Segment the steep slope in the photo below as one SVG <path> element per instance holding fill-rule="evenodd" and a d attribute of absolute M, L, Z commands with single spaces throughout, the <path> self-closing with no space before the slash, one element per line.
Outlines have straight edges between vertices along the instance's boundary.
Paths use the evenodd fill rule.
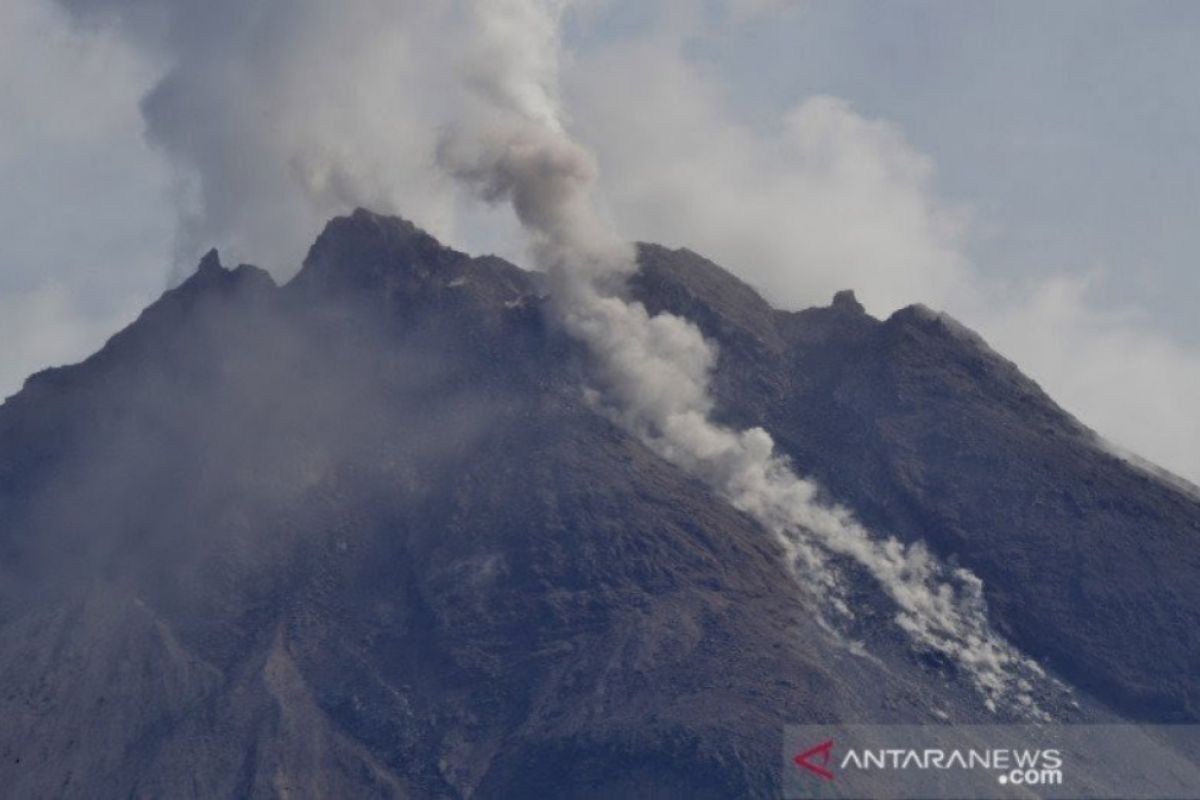
<path fill-rule="evenodd" d="M 812 620 L 770 536 L 592 410 L 581 396 L 589 362 L 549 321 L 540 278 L 493 257 L 473 258 L 444 247 L 406 222 L 362 212 L 330 222 L 295 280 L 281 288 L 253 267 L 224 270 L 215 255 L 85 363 L 38 374 L 0 408 L 0 761 L 0 781 L 14 796 L 697 797 L 770 796 L 778 792 L 780 729 L 793 721 L 993 721 L 969 682 L 931 654 L 915 652 L 869 595 L 858 608 L 871 659 L 836 641 Z M 778 313 L 728 273 L 692 254 L 645 246 L 634 290 L 651 306 L 687 312 L 721 343 L 720 411 L 729 421 L 766 424 L 802 467 L 881 530 L 926 537 L 984 574 L 1001 624 L 1033 650 L 1042 628 L 1075 637 L 1079 660 L 1132 668 L 1141 656 L 1095 634 L 1074 608 L 1037 606 L 1054 590 L 1028 584 L 1030 558 L 1000 540 L 1002 532 L 1036 547 L 1046 507 L 986 486 L 968 459 L 996 451 L 1015 461 L 993 475 L 1054 499 L 1059 473 L 1038 467 L 1044 426 L 1060 431 L 1051 441 L 1106 476 L 1090 497 L 1113 526 L 1159 496 L 1089 444 L 1088 434 L 976 342 L 917 311 L 880 324 L 843 294 L 832 308 Z M 1153 619 L 1147 637 L 1177 630 L 1194 610 L 1186 585 L 1120 601 L 1157 604 L 1182 619 Z M 1160 718 L 1184 711 L 1189 676 L 1173 672 Z M 1083 565 L 1135 583 L 1146 578 L 1100 554 Z M 1081 710 L 1044 698 L 1059 719 L 1104 715 L 1082 692 Z M 1128 684 L 1090 685 L 1111 703 L 1128 698 Z M 1015 534 L 981 523 L 1001 513 Z M 963 443 L 937 438 L 942 418 Z M 1170 512 L 1195 521 L 1193 505 Z"/>
<path fill-rule="evenodd" d="M 1038 386 L 956 321 L 919 306 L 904 308 L 882 322 L 868 316 L 849 293 L 839 293 L 832 306 L 793 313 L 772 310 L 746 287 L 694 253 L 642 246 L 643 271 L 634 288 L 650 307 L 688 314 L 723 348 L 715 385 L 724 415 L 737 424 L 767 427 L 803 474 L 811 475 L 873 528 L 909 540 L 926 539 L 941 555 L 954 557 L 982 577 L 995 622 L 1016 644 L 1073 683 L 1139 719 L 1195 722 L 1200 714 L 1200 505 L 1194 496 L 1110 454 L 1093 433 L 1053 403 Z"/>

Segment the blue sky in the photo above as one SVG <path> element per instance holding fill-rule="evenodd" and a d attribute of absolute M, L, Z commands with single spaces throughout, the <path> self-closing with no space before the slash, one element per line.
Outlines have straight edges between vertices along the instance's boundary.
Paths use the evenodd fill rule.
<path fill-rule="evenodd" d="M 1109 437 L 1194 479 L 1200 474 L 1200 324 L 1193 311 L 1200 293 L 1200 157 L 1200 5 L 1188 2 L 791 2 L 775 0 L 616 2 L 590 1 L 566 18 L 561 98 L 576 135 L 595 149 L 601 170 L 602 203 L 628 236 L 693 246 L 744 276 L 781 307 L 823 303 L 834 288 L 854 287 L 877 315 L 917 300 L 948 309 L 1030 373 L 1070 410 Z M 227 260 L 256 260 L 286 278 L 321 220 L 357 201 L 407 214 L 459 245 L 521 257 L 523 244 L 510 220 L 450 194 L 425 168 L 443 101 L 442 81 L 449 43 L 402 42 L 403 28 L 379 0 L 352 0 L 332 22 L 313 2 L 299 3 L 277 51 L 240 51 L 237 39 L 187 42 L 187 31 L 157 40 L 123 16 L 124 0 L 92 3 L 10 0 L 0 13 L 0 300 L 0 394 L 9 394 L 33 369 L 83 358 L 167 286 L 209 245 L 223 246 Z M 245 82 L 280 115 L 269 127 L 234 118 L 221 133 L 244 138 L 247 151 L 226 164 L 191 139 L 186 106 L 148 137 L 141 101 L 167 74 L 210 75 L 209 50 L 254 78 Z M 273 205 L 290 173 L 230 177 L 230 163 L 270 162 L 278 130 L 314 131 L 277 147 L 290 165 L 303 160 L 313 203 L 291 215 L 238 230 L 238 219 L 180 227 L 195 216 L 197 185 L 232 203 Z M 295 52 L 315 68 L 297 103 L 268 79 Z M 312 46 L 332 23 L 333 40 L 364 56 L 337 58 Z M 391 185 L 360 191 L 361 175 L 393 177 Z M 219 115 L 227 98 L 216 90 L 200 97 Z M 218 1 L 213 15 L 240 8 Z"/>

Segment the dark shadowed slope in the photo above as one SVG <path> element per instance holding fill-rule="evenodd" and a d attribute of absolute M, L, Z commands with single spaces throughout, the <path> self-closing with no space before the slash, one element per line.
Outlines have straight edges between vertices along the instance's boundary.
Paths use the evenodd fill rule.
<path fill-rule="evenodd" d="M 1068 679 L 1137 718 L 1182 721 L 1200 716 L 1200 504 L 1193 495 L 1110 454 L 1091 432 L 1057 406 L 1035 383 L 956 321 L 918 305 L 900 310 L 883 322 L 868 316 L 849 293 L 840 293 L 831 307 L 792 313 L 771 310 L 747 287 L 694 253 L 644 245 L 637 289 L 651 307 L 686 313 L 723 346 L 716 384 L 724 414 L 737 424 L 766 426 L 804 474 L 813 476 L 874 529 L 929 542 L 943 555 L 953 555 L 983 578 L 995 621 L 1017 644 Z"/>
<path fill-rule="evenodd" d="M 871 597 L 862 599 L 873 660 L 853 655 L 812 623 L 770 538 L 756 525 L 590 410 L 580 397 L 588 362 L 548 321 L 539 278 L 493 257 L 469 259 L 403 222 L 362 212 L 330 222 L 297 278 L 281 289 L 254 268 L 222 269 L 215 255 L 86 363 L 38 374 L 0 410 L 0 781 L 13 796 L 766 797 L 776 793 L 781 726 L 798 721 L 992 720 L 976 692 L 947 664 L 912 651 Z M 1196 504 L 1095 449 L 1085 432 L 1007 364 L 944 321 L 910 309 L 880 324 L 843 294 L 833 308 L 777 313 L 732 276 L 692 254 L 645 246 L 635 290 L 650 306 L 686 312 L 721 343 L 717 385 L 723 416 L 740 424 L 765 423 L 800 466 L 878 529 L 927 539 L 983 574 L 999 622 L 1014 639 L 1105 701 L 1147 719 L 1191 718 L 1196 668 Z M 1137 631 L 1108 629 L 1141 614 Z M 1105 713 L 1080 692 L 1084 715 Z"/>

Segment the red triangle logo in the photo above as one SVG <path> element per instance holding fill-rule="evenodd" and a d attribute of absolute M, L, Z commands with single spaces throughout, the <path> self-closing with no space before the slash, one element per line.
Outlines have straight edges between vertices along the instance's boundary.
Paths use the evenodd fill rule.
<path fill-rule="evenodd" d="M 796 756 L 793 760 L 800 767 L 808 770 L 822 779 L 831 781 L 835 778 L 834 773 L 827 768 L 831 760 L 834 741 L 830 739 Z"/>

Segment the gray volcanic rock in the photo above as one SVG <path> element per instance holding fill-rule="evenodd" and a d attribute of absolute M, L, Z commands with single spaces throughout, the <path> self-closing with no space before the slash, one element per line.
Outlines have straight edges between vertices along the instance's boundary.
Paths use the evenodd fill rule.
<path fill-rule="evenodd" d="M 583 402 L 587 355 L 551 323 L 540 278 L 494 257 L 473 258 L 445 247 L 407 222 L 359 211 L 329 223 L 296 278 L 282 288 L 251 266 L 226 271 L 215 254 L 86 362 L 37 374 L 0 408 L 0 782 L 15 797 L 769 797 L 778 793 L 782 726 L 801 721 L 995 721 L 967 679 L 930 654 L 914 651 L 878 598 L 864 591 L 857 610 L 870 659 L 835 641 L 814 621 L 770 536 L 695 480 L 657 457 Z M 876 529 L 928 541 L 983 575 L 996 620 L 1013 639 L 1078 686 L 1078 710 L 1057 696 L 1039 698 L 1058 719 L 1104 718 L 1110 705 L 1143 719 L 1194 718 L 1197 503 L 1096 448 L 1093 437 L 1008 364 L 947 320 L 913 308 L 880 323 L 844 292 L 830 308 L 775 312 L 749 287 L 699 255 L 646 245 L 629 291 L 653 310 L 670 309 L 694 319 L 721 347 L 715 387 L 725 421 L 766 426 L 797 463 Z"/>
<path fill-rule="evenodd" d="M 1021 648 L 1074 684 L 1137 719 L 1180 722 L 1200 720 L 1200 502 L 1177 481 L 1164 480 L 1112 454 L 1091 431 L 1061 409 L 1032 381 L 957 321 L 918 305 L 904 308 L 882 322 L 868 316 L 850 293 L 840 291 L 829 308 L 743 315 L 695 292 L 682 299 L 689 286 L 708 285 L 713 266 L 691 252 L 647 247 L 646 274 L 639 279 L 651 308 L 689 314 L 722 348 L 715 385 L 724 415 L 735 424 L 765 426 L 801 472 L 814 477 L 874 530 L 927 541 L 944 557 L 953 557 L 983 578 L 994 622 Z"/>

